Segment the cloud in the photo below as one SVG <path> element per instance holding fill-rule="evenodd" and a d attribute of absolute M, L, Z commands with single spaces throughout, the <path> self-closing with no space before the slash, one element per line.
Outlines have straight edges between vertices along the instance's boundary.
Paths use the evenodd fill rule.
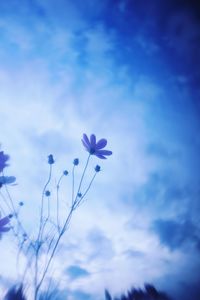
<path fill-rule="evenodd" d="M 75 215 L 70 227 L 69 238 L 63 239 L 63 243 L 71 243 L 68 248 L 66 265 L 63 265 L 64 249 L 56 259 L 61 269 L 72 268 L 68 277 L 72 291 L 79 290 L 79 297 L 89 297 L 90 292 L 98 296 L 107 283 L 114 290 L 128 287 L 131 280 L 139 284 L 148 279 L 157 280 L 170 271 L 176 286 L 186 276 L 183 270 L 187 267 L 183 264 L 194 259 L 192 252 L 186 257 L 181 256 L 183 250 L 192 242 L 196 248 L 199 242 L 198 235 L 191 232 L 196 229 L 199 207 L 198 191 L 199 187 L 199 115 L 193 102 L 196 95 L 196 88 L 193 95 L 189 92 L 191 77 L 199 78 L 192 71 L 193 62 L 189 51 L 195 55 L 198 33 L 196 20 L 184 10 L 184 14 L 177 1 L 169 1 L 160 5 L 158 0 L 151 2 L 126 0 L 122 1 L 80 1 L 23 1 L 20 6 L 13 0 L 7 5 L 5 1 L 0 3 L 1 18 L 0 25 L 2 47 L 0 51 L 1 64 L 0 73 L 0 97 L 2 104 L 0 109 L 1 127 L 1 141 L 5 150 L 11 155 L 11 164 L 8 175 L 15 175 L 19 184 L 12 192 L 16 199 L 26 199 L 22 218 L 31 227 L 30 211 L 36 212 L 47 170 L 46 160 L 49 153 L 54 153 L 56 161 L 54 171 L 55 176 L 65 168 L 71 171 L 73 156 L 79 156 L 81 164 L 76 176 L 80 175 L 86 154 L 81 147 L 80 140 L 82 133 L 96 133 L 98 138 L 103 137 L 108 139 L 109 147 L 115 154 L 106 162 L 99 161 L 103 170 L 93 186 L 86 202 Z M 71 182 L 68 176 L 63 188 L 66 193 L 61 194 L 64 198 L 70 195 Z M 3 273 L 12 274 L 11 269 L 2 263 L 0 267 Z M 2 261 L 9 261 L 9 255 L 1 249 Z M 94 159 L 91 163 L 92 170 L 96 162 Z M 153 221 L 153 230 L 149 230 Z M 174 234 L 170 234 L 170 228 Z"/>
<path fill-rule="evenodd" d="M 156 158 L 160 157 L 162 159 L 174 159 L 178 157 L 178 153 L 174 151 L 174 152 L 170 149 L 171 150 L 167 149 L 164 145 L 161 144 L 151 143 L 147 146 L 147 152 L 149 155 L 153 155 L 157 157 Z"/>
<path fill-rule="evenodd" d="M 189 246 L 194 245 L 199 251 L 200 239 L 200 238 L 198 234 L 198 229 L 192 222 L 184 220 L 183 222 L 178 222 L 174 220 L 165 220 L 157 219 L 159 220 L 155 220 L 153 224 L 153 228 L 158 235 L 162 244 L 166 246 L 171 250 L 176 250 L 181 248 L 185 246 Z"/>
<path fill-rule="evenodd" d="M 88 232 L 88 236 L 87 238 L 91 248 L 90 249 L 90 258 L 91 260 L 95 260 L 99 258 L 103 258 L 104 260 L 111 259 L 114 255 L 114 249 L 112 244 L 112 240 L 111 240 L 108 238 L 106 236 L 103 232 L 103 231 L 97 228 L 93 229 Z"/>
<path fill-rule="evenodd" d="M 136 250 L 132 249 L 127 249 L 123 254 L 127 256 L 129 258 L 135 258 L 139 257 L 139 258 L 144 256 L 144 253 L 141 251 Z"/>
<path fill-rule="evenodd" d="M 52 291 L 48 292 L 43 292 L 41 296 L 40 295 L 40 300 L 44 300 L 48 298 L 50 300 L 62 300 L 66 298 L 70 300 L 88 300 L 93 299 L 94 296 L 84 292 L 78 289 L 73 291 L 71 291 L 67 289 L 61 290 L 56 288 Z"/>
<path fill-rule="evenodd" d="M 71 265 L 73 266 L 69 266 L 66 270 L 66 272 L 70 278 L 70 279 L 74 280 L 79 278 L 89 276 L 90 274 L 86 269 L 79 267 L 81 266 Z"/>
<path fill-rule="evenodd" d="M 73 292 L 72 295 L 73 298 L 71 299 L 78 300 L 92 300 L 94 296 L 91 295 L 80 290 L 77 290 Z"/>

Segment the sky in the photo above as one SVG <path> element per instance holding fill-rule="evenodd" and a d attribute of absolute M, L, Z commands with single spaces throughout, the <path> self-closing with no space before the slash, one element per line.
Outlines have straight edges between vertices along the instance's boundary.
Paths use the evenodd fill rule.
<path fill-rule="evenodd" d="M 98 140 L 103 137 L 108 140 L 108 148 L 114 154 L 105 161 L 92 157 L 90 168 L 99 163 L 102 168 L 90 190 L 86 201 L 75 213 L 55 261 L 55 280 L 59 278 L 60 284 L 58 290 L 61 300 L 67 294 L 70 300 L 103 300 L 105 287 L 115 296 L 133 287 L 141 287 L 147 282 L 166 292 L 175 300 L 198 300 L 200 296 L 200 233 L 199 203 L 200 189 L 200 133 L 200 74 L 199 70 L 200 56 L 200 8 L 198 0 L 145 1 L 141 0 L 73 0 L 20 0 L 1 0 L 0 5 L 0 137 L 1 149 L 10 155 L 10 166 L 6 170 L 6 175 L 16 176 L 17 185 L 8 187 L 16 203 L 22 199 L 25 204 L 21 215 L 29 231 L 33 230 L 42 189 L 48 176 L 47 156 L 51 153 L 55 156 L 54 181 L 65 168 L 71 171 L 73 158 L 78 157 L 80 161 L 77 177 L 81 174 L 87 155 L 81 143 L 82 133 L 96 134 Z M 0 283 L 2 289 L 16 281 L 17 275 L 12 237 L 9 233 L 1 238 Z M 62 192 L 68 194 L 68 188 Z"/>

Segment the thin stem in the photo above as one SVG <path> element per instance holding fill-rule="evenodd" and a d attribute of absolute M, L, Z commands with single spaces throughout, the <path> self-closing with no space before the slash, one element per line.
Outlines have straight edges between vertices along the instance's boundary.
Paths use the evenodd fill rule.
<path fill-rule="evenodd" d="M 48 262 L 46 266 L 42 276 L 37 286 L 36 291 L 36 295 L 37 295 L 40 288 L 47 273 L 50 266 L 52 260 L 54 256 L 56 250 L 58 246 L 60 240 L 66 229 L 67 225 L 69 222 L 71 218 L 74 208 L 74 207 L 73 205 L 68 216 L 65 222 L 61 231 L 55 244 L 50 257 Z"/>
<path fill-rule="evenodd" d="M 51 218 L 50 217 L 50 197 L 48 197 L 48 214 L 47 219 Z"/>
<path fill-rule="evenodd" d="M 57 217 L 56 215 L 57 219 L 57 223 L 58 231 L 60 230 L 59 217 L 59 193 L 60 183 L 64 175 L 62 174 L 60 178 L 56 187 L 56 196 L 57 210 Z"/>
<path fill-rule="evenodd" d="M 30 258 L 29 257 L 28 263 L 27 263 L 23 273 L 22 280 L 22 284 L 24 282 L 26 275 L 28 271 L 31 266 L 33 261 L 33 257 L 34 253 L 33 252 Z M 28 250 L 30 247 L 29 245 Z M 28 254 L 28 251 L 27 252 Z"/>
<path fill-rule="evenodd" d="M 42 196 L 41 206 L 40 215 L 40 223 L 39 228 L 38 239 L 39 241 L 40 237 L 42 227 L 43 217 L 44 203 L 44 199 L 45 191 L 47 187 L 50 182 L 52 173 L 52 164 L 50 164 L 49 176 L 47 181 L 43 189 Z"/>
<path fill-rule="evenodd" d="M 44 232 L 44 227 L 46 224 L 46 222 L 43 223 L 43 219 L 44 203 L 44 198 L 45 192 L 47 187 L 50 182 L 52 173 L 52 164 L 50 164 L 49 175 L 48 179 L 45 185 L 44 186 L 42 193 L 41 207 L 40 212 L 40 220 L 38 236 L 36 242 L 37 240 L 37 247 L 35 250 L 35 256 L 34 273 L 34 284 L 35 288 L 34 293 L 34 299 L 37 300 L 37 296 L 38 292 L 37 288 L 38 282 L 38 263 L 39 253 L 41 246 L 40 241 L 42 240 L 43 230 Z"/>
<path fill-rule="evenodd" d="M 10 194 L 6 185 L 5 183 L 4 186 L 4 187 L 8 196 L 8 198 L 10 201 L 10 203 L 14 213 L 16 214 L 16 212 L 13 201 L 12 202 L 12 198 Z"/>
<path fill-rule="evenodd" d="M 34 293 L 34 299 L 37 300 L 38 288 L 37 290 L 38 280 L 38 261 L 39 247 L 36 251 L 35 264 L 34 268 L 35 272 L 34 277 L 34 288 L 35 286 Z"/>
<path fill-rule="evenodd" d="M 74 174 L 75 166 L 74 164 L 72 171 L 72 196 L 71 205 L 73 205 L 74 199 L 74 195 L 75 181 Z"/>
<path fill-rule="evenodd" d="M 88 192 L 97 174 L 96 171 L 92 178 L 90 184 L 89 183 L 88 187 L 82 196 L 83 199 Z"/>
<path fill-rule="evenodd" d="M 49 259 L 44 269 L 43 275 L 42 276 L 37 284 L 37 287 L 35 284 L 35 300 L 37 300 L 37 296 L 41 286 L 48 271 L 56 251 L 60 241 L 63 235 L 67 229 L 67 227 L 69 224 L 74 210 L 76 209 L 78 203 L 79 206 L 81 200 L 79 201 L 77 203 L 78 192 L 79 194 L 82 184 L 88 165 L 90 157 L 90 153 L 87 159 L 86 164 L 83 171 L 78 188 L 78 190 L 75 199 L 74 198 L 74 169 L 73 167 L 72 177 L 73 175 L 72 188 L 72 205 L 69 213 L 61 230 L 53 248 Z M 89 189 L 96 175 L 95 173 L 89 185 L 84 194 L 84 196 L 85 196 Z M 35 266 L 35 271 L 37 271 L 37 269 Z M 37 258 L 37 264 L 38 262 L 38 256 Z"/>
<path fill-rule="evenodd" d="M 92 184 L 97 174 L 96 171 L 92 178 L 86 190 L 83 194 L 79 201 L 77 201 L 75 209 L 76 208 L 79 206 L 80 206 L 80 201 L 81 203 L 83 199 L 86 195 L 91 187 Z"/>
<path fill-rule="evenodd" d="M 17 222 L 18 227 L 18 231 L 16 232 L 12 227 L 12 230 L 15 236 L 17 236 L 19 242 L 20 244 L 19 230 L 25 234 L 26 234 L 26 235 L 28 239 L 28 236 L 20 220 L 19 219 L 18 214 L 14 206 L 11 195 L 10 194 L 7 187 L 6 186 L 5 184 L 5 189 L 9 199 L 10 201 L 10 205 L 7 201 L 7 200 L 2 193 L 1 191 L 0 194 L 7 206 L 10 211 L 12 211 L 13 208 L 13 210 L 14 216 Z M 34 248 L 33 244 L 32 243 L 30 239 L 30 241 L 33 248 Z M 12 209 L 10 206 L 11 203 Z"/>
<path fill-rule="evenodd" d="M 89 161 L 91 154 L 89 154 L 89 155 L 86 162 L 85 168 L 84 168 L 82 176 L 79 184 L 78 189 L 74 202 L 75 204 L 77 202 L 77 198 L 81 188 L 82 184 L 85 174 L 87 168 L 89 163 Z"/>

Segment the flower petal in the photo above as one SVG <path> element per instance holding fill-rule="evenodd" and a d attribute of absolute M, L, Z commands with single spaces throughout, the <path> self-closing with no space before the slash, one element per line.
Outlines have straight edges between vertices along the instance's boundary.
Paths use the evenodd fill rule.
<path fill-rule="evenodd" d="M 9 155 L 5 154 L 4 155 L 4 151 L 0 151 L 0 172 L 2 172 L 4 168 L 8 166 L 8 164 L 6 163 L 9 158 L 10 158 Z"/>
<path fill-rule="evenodd" d="M 8 227 L 3 227 L 1 228 L 0 226 L 0 232 L 7 232 L 11 229 Z"/>
<path fill-rule="evenodd" d="M 94 148 L 95 150 L 96 146 L 96 136 L 93 134 L 91 134 L 90 138 L 90 142 L 91 148 Z"/>
<path fill-rule="evenodd" d="M 104 148 L 107 144 L 107 140 L 105 139 L 101 139 L 97 142 L 96 147 L 96 149 L 100 149 Z"/>
<path fill-rule="evenodd" d="M 88 148 L 90 146 L 90 142 L 86 134 L 83 134 L 83 138 L 84 142 L 88 145 Z"/>
<path fill-rule="evenodd" d="M 82 140 L 83 145 L 88 152 L 90 149 L 90 147 L 82 138 L 81 142 Z"/>
<path fill-rule="evenodd" d="M 106 157 L 102 155 L 97 152 L 96 154 L 95 152 L 95 156 L 96 156 L 101 159 L 108 159 Z"/>
<path fill-rule="evenodd" d="M 3 226 L 7 225 L 10 221 L 9 217 L 5 216 L 7 217 L 5 217 L 1 219 L 0 220 L 0 228 Z"/>
<path fill-rule="evenodd" d="M 0 176 L 0 183 L 3 184 L 10 184 L 15 182 L 16 181 L 16 177 L 12 176 Z"/>
<path fill-rule="evenodd" d="M 14 176 L 10 176 L 6 177 L 6 183 L 9 184 L 14 183 L 16 181 L 16 177 Z"/>
<path fill-rule="evenodd" d="M 107 156 L 112 155 L 112 151 L 106 150 L 97 150 L 95 153 L 95 155 L 98 154 Z"/>

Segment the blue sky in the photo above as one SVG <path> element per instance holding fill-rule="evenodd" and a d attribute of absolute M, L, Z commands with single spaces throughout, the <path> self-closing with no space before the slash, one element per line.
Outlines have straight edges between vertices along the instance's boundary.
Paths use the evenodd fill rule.
<path fill-rule="evenodd" d="M 200 119 L 199 84 L 199 40 L 200 35 L 199 24 L 200 9 L 197 1 L 141 1 L 135 0 L 71 1 L 63 0 L 19 1 L 9 0 L 0 2 L 0 90 L 1 148 L 12 157 L 6 174 L 16 176 L 18 185 L 10 189 L 14 199 L 24 199 L 25 205 L 22 216 L 29 230 L 33 230 L 32 226 L 43 185 L 47 176 L 46 156 L 52 152 L 56 160 L 54 177 L 58 178 L 60 169 L 70 168 L 74 157 L 79 157 L 81 169 L 87 156 L 80 142 L 83 132 L 96 134 L 98 138 L 104 137 L 108 139 L 108 147 L 114 155 L 104 162 L 94 158 L 91 164 L 101 164 L 103 170 L 99 175 L 88 196 L 88 200 L 75 214 L 68 234 L 55 261 L 56 278 L 62 277 L 59 289 L 62 296 L 65 291 L 72 299 L 102 299 L 105 287 L 116 295 L 132 286 L 143 286 L 143 282 L 149 282 L 173 296 L 175 300 L 189 300 L 193 291 L 193 300 L 199 298 L 199 253 L 200 249 L 199 216 Z M 5 236 L 1 241 L 1 260 L 9 259 L 10 264 L 0 264 L 1 286 L 16 279 L 15 265 L 11 238 Z"/>

